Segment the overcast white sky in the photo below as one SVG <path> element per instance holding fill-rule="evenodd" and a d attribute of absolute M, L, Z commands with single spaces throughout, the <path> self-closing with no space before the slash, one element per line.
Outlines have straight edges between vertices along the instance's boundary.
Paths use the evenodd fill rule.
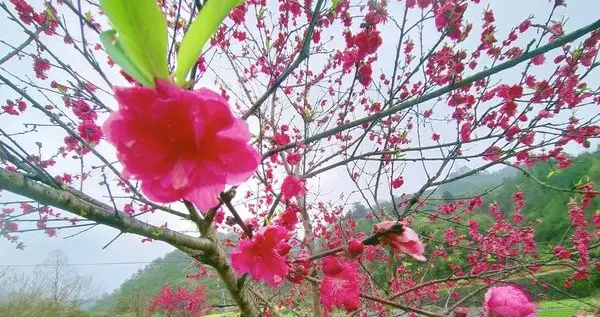
<path fill-rule="evenodd" d="M 89 231 L 70 239 L 63 238 L 74 231 L 61 232 L 58 237 L 50 239 L 40 233 L 23 234 L 22 238 L 27 246 L 25 250 L 18 250 L 4 239 L 0 239 L 0 265 L 15 265 L 14 270 L 32 271 L 30 265 L 42 262 L 51 250 L 60 249 L 69 257 L 71 263 L 76 264 L 110 263 L 119 262 L 148 262 L 174 249 L 162 242 L 140 243 L 140 237 L 125 234 L 105 250 L 101 248 L 119 232 L 105 226 L 99 226 Z M 508 31 L 502 27 L 514 26 L 532 14 L 536 17 L 534 21 L 540 23 L 545 20 L 553 5 L 546 0 L 503 0 L 494 2 L 491 6 L 494 10 L 498 27 L 498 38 L 504 38 Z M 145 264 L 122 264 L 120 265 L 82 265 L 75 268 L 82 274 L 94 276 L 95 280 L 108 291 L 115 288 Z M 569 32 L 590 23 L 599 17 L 600 1 L 592 0 L 570 0 L 566 8 L 559 8 L 556 18 L 563 16 L 570 17 L 564 31 Z M 348 182 L 344 182 L 347 176 L 343 168 L 330 173 L 316 181 L 311 182 L 311 186 L 318 186 L 322 192 L 327 193 L 334 197 L 342 192 L 354 190 Z M 17 26 L 3 17 L 0 21 L 1 39 L 16 46 L 23 41 L 24 36 Z M 418 169 L 406 169 L 404 176 L 406 183 L 404 190 L 410 192 L 418 189 L 423 179 L 423 171 Z M 379 56 L 379 66 L 383 67 L 382 61 L 393 62 L 395 39 L 384 37 L 384 45 Z M 21 63 L 11 61 L 9 69 L 16 73 L 31 73 L 31 65 L 29 61 Z M 481 19 L 481 10 L 470 10 L 466 18 L 474 23 L 475 28 Z M 2 116 L 0 127 L 7 130 L 20 128 L 20 122 L 14 121 L 8 122 Z M 15 97 L 15 93 L 6 87 L 0 85 L 0 100 Z M 154 219 L 154 223 L 169 221 L 169 227 L 185 228 L 181 223 L 174 223 L 172 218 Z M 519 76 L 519 72 L 509 71 L 502 74 L 502 78 L 510 79 Z M 113 149 L 104 142 L 99 149 L 104 153 L 112 153 Z M 11 201 L 15 199 L 14 195 L 4 193 L 0 198 L 0 201 Z M 205 78 L 200 85 L 214 87 L 212 78 Z M 74 56 L 65 56 L 76 69 L 79 62 Z M 10 49 L 0 43 L 0 56 L 4 56 Z M 89 184 L 88 191 L 104 192 L 93 184 Z M 70 166 L 60 165 L 59 169 L 78 169 L 78 166 Z M 400 11 L 395 12 L 395 3 L 389 13 L 398 16 Z M 102 98 L 110 105 L 114 104 L 107 95 Z M 48 131 L 46 142 L 51 142 L 52 132 Z M 26 143 L 33 144 L 32 140 L 23 139 Z M 115 81 L 122 81 L 112 74 Z M 570 152 L 578 152 L 575 146 Z M 434 29 L 431 33 L 437 35 Z M 448 127 L 452 132 L 454 127 Z"/>

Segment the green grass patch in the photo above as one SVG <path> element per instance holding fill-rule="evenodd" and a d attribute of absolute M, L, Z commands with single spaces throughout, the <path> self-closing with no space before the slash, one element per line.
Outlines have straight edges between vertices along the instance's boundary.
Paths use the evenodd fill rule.
<path fill-rule="evenodd" d="M 238 313 L 232 312 L 225 312 L 223 313 L 219 313 L 215 314 L 205 315 L 205 317 L 233 317 L 238 316 Z"/>
<path fill-rule="evenodd" d="M 600 304 L 600 299 L 589 297 L 584 298 L 576 299 L 547 300 L 538 303 L 538 317 L 557 317 L 572 316 L 583 310 L 590 307 L 584 303 L 590 303 L 594 305 Z"/>

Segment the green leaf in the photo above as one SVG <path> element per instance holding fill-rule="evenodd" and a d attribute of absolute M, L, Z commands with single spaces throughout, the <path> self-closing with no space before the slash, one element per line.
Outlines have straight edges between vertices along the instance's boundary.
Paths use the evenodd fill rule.
<path fill-rule="evenodd" d="M 140 83 L 147 86 L 153 86 L 153 80 L 145 76 L 128 57 L 124 52 L 119 40 L 116 37 L 116 31 L 111 30 L 101 33 L 100 38 L 107 53 L 112 59 L 116 63 L 128 74 L 138 81 Z"/>
<path fill-rule="evenodd" d="M 339 5 L 339 0 L 332 0 L 332 3 L 330 9 L 329 8 L 330 13 L 335 11 L 336 10 L 338 5 Z"/>
<path fill-rule="evenodd" d="M 175 71 L 176 80 L 179 85 L 183 85 L 189 72 L 198 58 L 204 45 L 216 30 L 222 21 L 234 7 L 242 4 L 244 0 L 216 0 L 206 2 L 195 19 L 190 26 L 181 43 L 177 57 L 177 67 Z"/>
<path fill-rule="evenodd" d="M 167 28 L 167 21 L 155 0 L 100 0 L 100 4 L 104 12 L 110 20 L 117 35 L 117 44 L 122 52 L 144 78 L 150 78 L 152 87 L 154 84 L 154 78 L 169 79 L 169 73 L 167 61 L 167 43 L 168 39 Z M 124 65 L 118 64 L 124 69 Z"/>
<path fill-rule="evenodd" d="M 312 111 L 310 109 L 306 108 L 304 110 L 304 115 L 307 121 L 311 121 L 312 119 Z"/>
<path fill-rule="evenodd" d="M 397 159 L 401 159 L 406 155 L 402 152 L 403 151 L 399 149 L 395 151 L 394 152 L 394 158 Z"/>
<path fill-rule="evenodd" d="M 50 21 L 55 21 L 57 20 L 55 15 L 54 14 L 54 13 L 50 7 L 47 7 L 45 11 L 46 14 Z"/>

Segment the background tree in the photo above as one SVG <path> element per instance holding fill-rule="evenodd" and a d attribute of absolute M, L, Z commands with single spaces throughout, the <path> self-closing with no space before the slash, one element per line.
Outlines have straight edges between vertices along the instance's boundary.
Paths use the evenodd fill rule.
<path fill-rule="evenodd" d="M 61 315 L 74 317 L 88 315 L 79 309 L 81 305 L 98 296 L 98 288 L 90 277 L 80 275 L 69 265 L 67 257 L 60 251 L 53 251 L 48 256 L 47 260 L 39 264 L 32 274 L 8 270 L 4 271 L 6 273 L 0 281 L 2 288 L 0 295 L 2 302 L 0 309 L 0 316 L 31 316 L 48 317 Z"/>

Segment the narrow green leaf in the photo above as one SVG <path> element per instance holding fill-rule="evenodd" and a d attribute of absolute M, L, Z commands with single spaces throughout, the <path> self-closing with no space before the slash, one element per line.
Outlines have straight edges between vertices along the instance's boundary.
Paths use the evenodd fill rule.
<path fill-rule="evenodd" d="M 331 12 L 335 12 L 335 9 L 336 11 L 338 4 L 339 6 L 339 0 L 332 0 L 332 3 L 329 11 Z"/>
<path fill-rule="evenodd" d="M 198 58 L 205 44 L 216 30 L 222 21 L 234 7 L 242 4 L 244 0 L 215 0 L 206 2 L 195 19 L 190 26 L 181 43 L 177 57 L 177 66 L 175 72 L 176 80 L 179 85 L 183 85 L 186 80 L 186 76 L 191 69 Z"/>
<path fill-rule="evenodd" d="M 121 47 L 122 52 L 143 76 L 147 78 L 151 78 L 152 86 L 154 85 L 154 78 L 169 79 L 169 74 L 167 60 L 167 43 L 168 39 L 167 28 L 167 21 L 155 0 L 100 0 L 100 4 L 104 12 L 109 18 L 114 28 L 118 34 L 118 42 Z"/>
<path fill-rule="evenodd" d="M 147 86 L 153 86 L 153 80 L 147 77 L 141 72 L 139 70 L 125 54 L 121 45 L 119 41 L 116 37 L 116 31 L 112 30 L 101 33 L 100 38 L 107 53 L 112 59 L 116 63 L 128 74 L 138 81 L 140 83 Z"/>

